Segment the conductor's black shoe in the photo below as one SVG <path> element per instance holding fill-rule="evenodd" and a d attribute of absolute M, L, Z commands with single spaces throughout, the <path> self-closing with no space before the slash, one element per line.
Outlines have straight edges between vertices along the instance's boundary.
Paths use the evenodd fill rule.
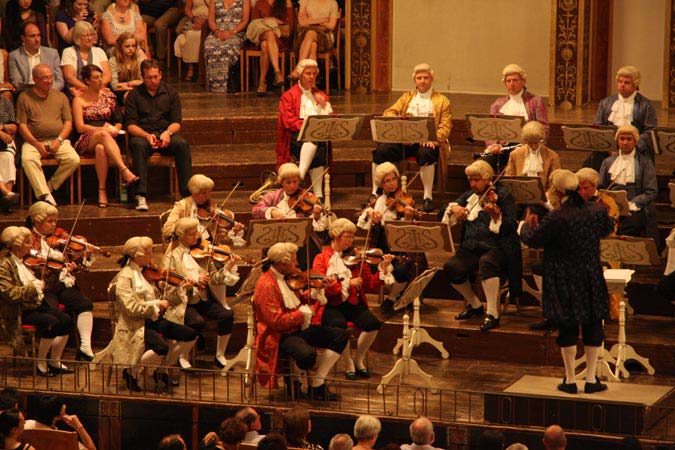
<path fill-rule="evenodd" d="M 379 308 L 381 313 L 388 315 L 393 313 L 394 309 L 393 307 L 394 305 L 394 301 L 390 299 L 384 299 L 381 304 Z"/>
<path fill-rule="evenodd" d="M 365 379 L 370 378 L 371 375 L 368 369 L 359 369 L 357 367 L 355 375 L 359 378 L 361 378 Z"/>
<path fill-rule="evenodd" d="M 486 332 L 499 326 L 500 319 L 495 317 L 490 314 L 487 314 L 482 324 L 481 325 L 480 329 L 482 332 Z"/>
<path fill-rule="evenodd" d="M 465 310 L 455 316 L 455 320 L 462 320 L 479 317 L 483 317 L 485 313 L 484 307 L 482 305 L 477 308 L 473 308 L 470 306 L 468 304 Z"/>
<path fill-rule="evenodd" d="M 529 329 L 533 331 L 551 331 L 555 329 L 555 324 L 551 321 L 547 319 L 544 319 L 540 322 L 535 323 L 529 325 Z"/>
<path fill-rule="evenodd" d="M 602 384 L 599 379 L 596 378 L 596 382 L 594 383 L 590 383 L 586 382 L 584 388 L 584 392 L 588 394 L 605 391 L 608 388 L 606 384 Z"/>
<path fill-rule="evenodd" d="M 425 198 L 423 202 L 423 210 L 428 213 L 433 211 L 435 208 L 435 206 L 432 199 L 426 198 Z"/>
<path fill-rule="evenodd" d="M 337 401 L 339 397 L 336 393 L 331 393 L 328 387 L 325 383 L 319 386 L 315 387 L 309 387 L 308 390 L 307 395 L 310 400 L 325 401 Z"/>
<path fill-rule="evenodd" d="M 563 392 L 565 392 L 569 394 L 576 394 L 577 392 L 577 387 L 576 383 L 566 383 L 566 379 L 564 377 L 562 384 L 558 384 L 557 389 Z"/>

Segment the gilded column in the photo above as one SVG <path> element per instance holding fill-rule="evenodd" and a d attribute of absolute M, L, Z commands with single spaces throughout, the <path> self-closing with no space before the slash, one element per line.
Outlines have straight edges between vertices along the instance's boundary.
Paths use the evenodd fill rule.
<path fill-rule="evenodd" d="M 387 91 L 391 89 L 391 53 L 392 31 L 392 0 L 352 0 L 347 2 L 347 41 L 345 51 L 347 60 L 346 75 L 346 87 L 357 93 L 364 93 L 372 91 Z"/>
<path fill-rule="evenodd" d="M 664 109 L 669 108 L 675 108 L 675 12 L 675 0 L 667 0 L 665 40 L 664 50 L 665 48 L 664 67 L 664 87 L 663 100 L 662 104 Z"/>

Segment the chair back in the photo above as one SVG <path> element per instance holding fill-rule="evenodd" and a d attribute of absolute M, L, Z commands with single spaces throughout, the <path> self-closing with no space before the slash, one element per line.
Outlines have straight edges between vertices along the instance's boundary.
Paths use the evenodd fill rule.
<path fill-rule="evenodd" d="M 78 450 L 78 442 L 77 433 L 75 432 L 47 429 L 32 429 L 28 430 L 24 430 L 23 436 L 23 440 L 38 450 Z"/>

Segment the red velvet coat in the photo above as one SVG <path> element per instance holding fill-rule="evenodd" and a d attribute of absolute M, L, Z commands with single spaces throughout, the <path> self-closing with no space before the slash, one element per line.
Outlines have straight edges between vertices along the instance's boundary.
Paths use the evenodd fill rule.
<path fill-rule="evenodd" d="M 271 269 L 261 275 L 256 285 L 254 296 L 254 307 L 257 331 L 255 355 L 258 378 L 262 386 L 266 388 L 274 388 L 279 387 L 275 376 L 281 335 L 292 333 L 298 330 L 303 322 L 303 314 L 298 310 L 289 310 L 284 305 L 282 294 L 274 275 Z M 306 303 L 308 299 L 308 293 L 298 297 L 302 303 Z"/>
<path fill-rule="evenodd" d="M 291 134 L 295 132 L 299 132 L 304 121 L 300 117 L 300 112 L 302 91 L 298 84 L 296 84 L 281 96 L 279 107 L 278 126 L 276 151 L 277 161 L 277 169 L 283 164 L 291 161 L 290 144 Z M 322 93 L 327 98 L 326 102 L 329 102 L 328 96 L 324 93 L 316 88 L 312 88 L 312 94 Z"/>
<path fill-rule="evenodd" d="M 363 278 L 362 290 L 354 287 L 349 287 L 349 296 L 346 301 L 355 305 L 362 304 L 368 309 L 368 304 L 365 292 L 377 292 L 384 282 L 379 278 L 379 272 L 373 274 L 370 267 L 366 263 L 360 276 Z M 323 249 L 322 253 L 316 256 L 313 262 L 313 268 L 325 275 L 327 272 L 330 260 L 334 252 L 333 246 L 329 246 Z M 337 281 L 327 286 L 324 290 L 328 305 L 337 306 L 343 302 L 342 297 L 342 288 L 340 282 Z M 320 324 L 326 306 L 320 306 L 312 319 L 312 323 Z M 355 278 L 359 276 L 360 268 L 360 264 L 357 265 L 351 269 L 352 277 Z"/>

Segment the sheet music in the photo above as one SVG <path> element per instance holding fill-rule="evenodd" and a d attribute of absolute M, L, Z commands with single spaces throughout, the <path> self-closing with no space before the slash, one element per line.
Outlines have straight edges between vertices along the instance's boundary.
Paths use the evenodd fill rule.
<path fill-rule="evenodd" d="M 373 141 L 383 143 L 417 143 L 435 141 L 437 140 L 435 124 L 433 117 L 374 117 L 370 122 L 372 137 Z"/>
<path fill-rule="evenodd" d="M 319 142 L 355 140 L 360 133 L 365 115 L 358 115 L 320 116 L 318 115 L 305 118 L 297 139 L 298 141 Z"/>
<path fill-rule="evenodd" d="M 570 149 L 575 149 L 597 151 L 611 151 L 616 149 L 616 145 L 614 139 L 616 127 L 610 126 L 571 125 L 561 126 L 566 147 Z"/>

